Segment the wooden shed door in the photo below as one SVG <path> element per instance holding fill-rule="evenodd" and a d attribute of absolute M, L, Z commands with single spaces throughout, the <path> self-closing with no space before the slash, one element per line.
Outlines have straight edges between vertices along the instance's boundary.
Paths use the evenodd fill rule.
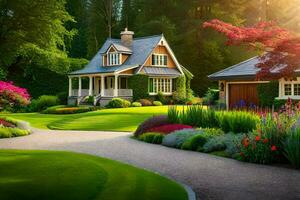
<path fill-rule="evenodd" d="M 259 103 L 259 101 L 257 93 L 257 84 L 253 83 L 254 84 L 251 83 L 247 84 L 229 84 L 229 106 L 230 108 L 241 107 L 242 102 L 245 102 L 246 106 L 248 107 L 252 105 L 256 105 L 256 107 Z"/>

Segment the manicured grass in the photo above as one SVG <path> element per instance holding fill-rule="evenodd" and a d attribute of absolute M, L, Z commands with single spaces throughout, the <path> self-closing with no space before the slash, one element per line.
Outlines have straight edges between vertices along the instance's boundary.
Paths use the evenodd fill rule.
<path fill-rule="evenodd" d="M 184 189 L 176 183 L 168 179 L 153 173 L 111 160 L 88 155 L 65 152 L 44 151 L 0 150 L 0 199 L 45 200 L 50 199 L 63 200 L 70 199 L 74 200 L 78 199 L 82 200 L 87 199 L 98 199 L 105 200 L 109 199 L 120 200 L 180 200 L 187 200 L 187 195 Z"/>
<path fill-rule="evenodd" d="M 146 119 L 154 115 L 167 114 L 168 106 L 152 106 L 150 107 L 137 107 L 114 109 L 105 109 L 97 111 L 85 113 L 66 115 L 41 114 L 37 113 L 24 113 L 12 114 L 0 115 L 1 116 L 7 116 L 26 121 L 30 123 L 33 127 L 45 129 L 74 130 L 92 130 L 115 131 L 134 131 L 138 125 Z"/>

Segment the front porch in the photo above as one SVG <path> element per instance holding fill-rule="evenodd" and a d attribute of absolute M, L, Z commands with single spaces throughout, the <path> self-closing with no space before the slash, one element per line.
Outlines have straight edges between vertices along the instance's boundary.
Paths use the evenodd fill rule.
<path fill-rule="evenodd" d="M 95 100 L 99 100 L 101 98 L 126 97 L 132 97 L 133 93 L 132 89 L 128 89 L 128 81 L 129 75 L 99 74 L 93 75 L 85 75 L 69 76 L 69 98 L 78 98 L 78 103 L 83 99 L 88 96 L 96 96 Z"/>

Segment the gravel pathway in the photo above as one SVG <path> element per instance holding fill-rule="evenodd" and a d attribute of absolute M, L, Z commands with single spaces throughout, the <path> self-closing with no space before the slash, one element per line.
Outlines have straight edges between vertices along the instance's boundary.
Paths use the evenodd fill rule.
<path fill-rule="evenodd" d="M 36 130 L 29 136 L 7 139 L 0 139 L 0 148 L 5 149 L 36 149 L 63 150 L 86 153 L 109 158 L 132 164 L 139 167 L 144 168 L 163 174 L 192 187 L 197 194 L 198 199 L 227 199 L 231 200 L 238 199 L 248 200 L 259 199 L 265 200 L 272 199 L 295 200 L 300 198 L 300 171 L 284 168 L 252 164 L 240 162 L 230 159 L 223 158 L 200 153 L 178 150 L 161 146 L 144 143 L 130 139 L 130 133 L 110 132 L 62 131 Z"/>

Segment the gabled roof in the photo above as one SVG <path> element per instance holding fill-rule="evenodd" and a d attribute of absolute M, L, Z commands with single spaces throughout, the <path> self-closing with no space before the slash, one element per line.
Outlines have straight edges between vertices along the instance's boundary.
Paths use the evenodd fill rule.
<path fill-rule="evenodd" d="M 129 47 L 127 47 L 122 44 L 118 42 L 120 41 L 116 41 L 111 43 L 109 48 L 103 53 L 101 54 L 106 54 L 108 50 L 112 47 L 114 47 L 118 52 L 125 53 L 130 53 L 131 55 L 132 51 Z"/>
<path fill-rule="evenodd" d="M 254 57 L 247 60 L 232 66 L 225 69 L 212 74 L 208 76 L 210 79 L 215 80 L 224 80 L 241 79 L 245 78 L 246 79 L 250 79 L 255 78 L 256 74 L 259 70 L 255 65 L 259 63 L 259 59 L 258 57 Z"/>
<path fill-rule="evenodd" d="M 123 70 L 130 69 L 143 65 L 148 57 L 159 42 L 162 39 L 163 35 L 155 35 L 155 36 L 136 38 L 133 41 L 131 49 L 132 53 L 123 65 L 117 66 L 102 66 L 102 54 L 105 53 L 112 44 L 117 48 L 121 48 L 125 47 L 121 43 L 121 39 L 113 39 L 111 38 L 107 39 L 103 46 L 101 48 L 87 65 L 84 69 L 78 70 L 70 73 L 70 75 L 88 74 L 101 73 L 111 73 L 120 71 L 120 68 L 123 72 Z"/>

